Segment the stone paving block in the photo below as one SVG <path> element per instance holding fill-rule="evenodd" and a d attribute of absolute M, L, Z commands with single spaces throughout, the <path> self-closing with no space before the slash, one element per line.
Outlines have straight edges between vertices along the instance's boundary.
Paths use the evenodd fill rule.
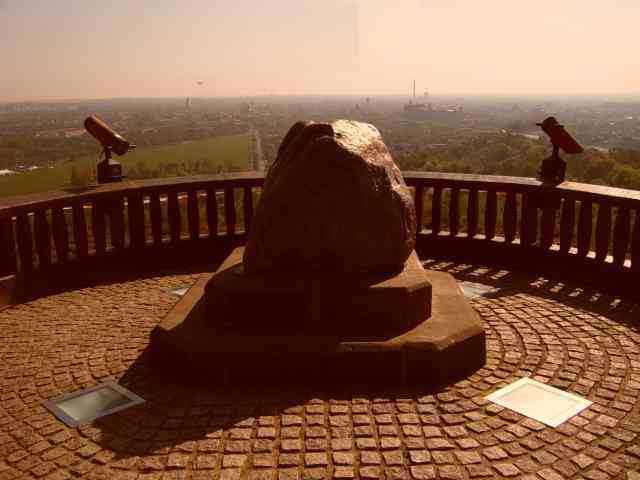
<path fill-rule="evenodd" d="M 390 449 L 398 448 L 401 446 L 401 442 L 400 438 L 396 437 L 381 437 L 380 440 L 380 446 L 383 450 Z"/>
<path fill-rule="evenodd" d="M 356 446 L 357 448 L 362 450 L 371 449 L 375 449 L 378 447 L 374 438 L 357 438 L 356 441 Z"/>
<path fill-rule="evenodd" d="M 460 467 L 453 465 L 446 465 L 437 467 L 439 476 L 441 479 L 452 480 L 460 480 L 463 476 L 463 472 Z"/>
<path fill-rule="evenodd" d="M 577 455 L 570 460 L 575 464 L 581 469 L 585 469 L 593 464 L 595 461 L 594 459 L 583 453 Z"/>
<path fill-rule="evenodd" d="M 260 468 L 262 469 L 254 469 L 249 472 L 248 476 L 248 480 L 273 480 L 275 477 L 276 471 L 272 469 Z"/>
<path fill-rule="evenodd" d="M 411 463 L 418 464 L 422 464 L 430 462 L 431 458 L 429 451 L 425 450 L 412 450 L 408 452 Z"/>
<path fill-rule="evenodd" d="M 275 466 L 275 460 L 273 455 L 269 454 L 254 454 L 252 457 L 252 462 L 254 467 L 271 467 Z"/>
<path fill-rule="evenodd" d="M 337 466 L 339 467 L 335 467 L 333 475 L 334 480 L 335 479 L 351 479 L 355 477 L 355 471 L 353 467 L 349 467 Z"/>
<path fill-rule="evenodd" d="M 297 480 L 301 479 L 299 471 L 296 469 L 289 468 L 287 469 L 279 469 L 278 472 L 278 480 Z"/>
<path fill-rule="evenodd" d="M 360 478 L 365 479 L 376 479 L 381 478 L 382 473 L 380 467 L 367 466 L 365 467 L 360 467 L 359 472 Z"/>
<path fill-rule="evenodd" d="M 548 468 L 541 470 L 537 474 L 544 480 L 563 480 L 563 479 L 562 475 L 561 475 L 552 469 Z"/>
<path fill-rule="evenodd" d="M 317 467 L 315 468 L 305 468 L 302 472 L 302 480 L 321 480 L 327 477 L 327 468 Z"/>
<path fill-rule="evenodd" d="M 362 465 L 377 465 L 381 463 L 381 455 L 379 452 L 367 451 L 363 451 L 360 455 L 360 461 Z"/>
<path fill-rule="evenodd" d="M 494 476 L 494 472 L 488 466 L 484 465 L 469 465 L 466 467 L 470 478 L 486 477 L 490 477 Z"/>
<path fill-rule="evenodd" d="M 306 453 L 304 456 L 305 461 L 305 465 L 310 466 L 323 466 L 328 465 L 328 459 L 326 453 Z"/>
<path fill-rule="evenodd" d="M 424 466 L 414 466 L 410 467 L 412 477 L 416 480 L 432 480 L 436 478 L 436 468 L 432 466 Z"/>
<path fill-rule="evenodd" d="M 425 443 L 424 438 L 420 437 L 405 437 L 403 444 L 409 450 L 417 449 L 421 449 L 425 447 Z"/>
<path fill-rule="evenodd" d="M 281 466 L 293 466 L 301 464 L 301 460 L 302 456 L 298 453 L 294 454 L 281 453 L 278 458 L 278 464 Z"/>
<path fill-rule="evenodd" d="M 444 450 L 451 449 L 455 448 L 453 444 L 447 440 L 442 438 L 430 438 L 426 440 L 426 445 L 428 449 L 433 450 Z"/>
<path fill-rule="evenodd" d="M 472 438 L 457 438 L 456 442 L 460 448 L 465 449 L 469 449 L 476 448 L 480 447 L 480 443 L 476 440 Z"/>
<path fill-rule="evenodd" d="M 439 465 L 451 464 L 456 463 L 456 459 L 452 452 L 448 451 L 433 451 L 432 456 L 433 462 Z"/>
<path fill-rule="evenodd" d="M 457 451 L 456 450 L 455 455 L 460 463 L 463 465 L 467 465 L 474 464 L 483 462 L 480 456 L 477 452 Z"/>
<path fill-rule="evenodd" d="M 340 439 L 332 439 L 331 442 L 331 447 L 333 451 L 349 450 L 352 448 L 353 444 L 353 440 L 350 438 L 344 438 Z"/>
<path fill-rule="evenodd" d="M 387 451 L 383 452 L 384 461 L 386 465 L 403 465 L 404 463 L 403 455 L 402 451 Z"/>
<path fill-rule="evenodd" d="M 336 452 L 332 454 L 333 463 L 336 465 L 353 465 L 355 462 L 354 454 L 352 453 Z"/>

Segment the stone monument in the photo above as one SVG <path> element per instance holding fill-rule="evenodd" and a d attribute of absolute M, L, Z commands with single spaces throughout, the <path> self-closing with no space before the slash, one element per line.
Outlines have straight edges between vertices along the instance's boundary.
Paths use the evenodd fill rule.
<path fill-rule="evenodd" d="M 151 344 L 158 357 L 193 374 L 229 380 L 399 381 L 443 381 L 480 367 L 486 358 L 483 327 L 450 274 L 425 271 L 414 249 L 416 234 L 415 210 L 411 194 L 375 126 L 342 119 L 332 123 L 298 122 L 289 130 L 266 177 L 246 246 L 234 250 L 215 273 L 203 275 L 155 330 Z"/>
<path fill-rule="evenodd" d="M 330 124 L 317 124 L 309 122 L 299 122 L 292 127 L 280 146 L 277 158 L 266 176 L 261 198 L 254 217 L 243 260 L 246 273 L 279 270 L 351 272 L 376 271 L 385 272 L 401 270 L 414 247 L 416 228 L 415 211 L 411 194 L 376 128 L 371 125 L 352 121 L 340 120 Z"/>

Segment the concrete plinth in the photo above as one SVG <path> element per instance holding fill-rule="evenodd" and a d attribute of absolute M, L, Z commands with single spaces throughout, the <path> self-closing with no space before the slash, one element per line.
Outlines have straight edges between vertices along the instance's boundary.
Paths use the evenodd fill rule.
<path fill-rule="evenodd" d="M 444 382 L 477 369 L 485 363 L 485 337 L 481 321 L 465 299 L 453 277 L 441 272 L 424 271 L 414 251 L 402 272 L 386 278 L 368 277 L 354 283 L 355 278 L 320 276 L 308 279 L 293 275 L 244 276 L 237 271 L 241 264 L 242 249 L 236 249 L 215 274 L 203 275 L 156 328 L 152 335 L 152 352 L 158 361 L 186 376 L 202 380 L 229 381 L 398 382 Z"/>
<path fill-rule="evenodd" d="M 236 248 L 205 286 L 207 316 L 211 322 L 226 329 L 253 329 L 286 330 L 290 333 L 300 333 L 325 336 L 329 333 L 334 336 L 371 339 L 376 338 L 386 338 L 405 331 L 418 325 L 431 315 L 431 285 L 415 251 L 408 259 L 402 271 L 391 274 L 346 274 L 324 273 L 303 274 L 291 272 L 254 274 L 246 275 L 242 273 L 242 260 L 243 248 Z"/>

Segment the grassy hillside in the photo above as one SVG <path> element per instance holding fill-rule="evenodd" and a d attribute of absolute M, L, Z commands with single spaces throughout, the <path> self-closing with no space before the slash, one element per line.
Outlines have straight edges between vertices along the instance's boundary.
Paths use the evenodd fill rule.
<path fill-rule="evenodd" d="M 250 169 L 251 135 L 236 135 L 216 137 L 185 143 L 145 149 L 135 150 L 122 157 L 114 157 L 123 164 L 123 174 L 131 179 L 164 177 L 246 170 Z M 53 168 L 45 168 L 22 174 L 0 177 L 0 197 L 25 194 L 85 185 L 95 181 L 95 169 L 98 155 L 96 147 L 96 156 L 59 164 Z"/>

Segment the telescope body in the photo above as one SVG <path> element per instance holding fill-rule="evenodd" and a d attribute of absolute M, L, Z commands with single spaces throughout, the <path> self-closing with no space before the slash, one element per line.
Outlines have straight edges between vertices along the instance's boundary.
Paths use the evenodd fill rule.
<path fill-rule="evenodd" d="M 568 154 L 575 154 L 582 153 L 583 149 L 569 133 L 564 129 L 563 125 L 560 125 L 554 117 L 547 117 L 543 122 L 537 124 L 550 138 L 553 145 L 560 148 Z"/>
<path fill-rule="evenodd" d="M 84 125 L 87 131 L 99 141 L 105 149 L 108 149 L 120 156 L 128 152 L 130 149 L 135 147 L 108 126 L 96 116 L 90 116 L 85 120 Z"/>

